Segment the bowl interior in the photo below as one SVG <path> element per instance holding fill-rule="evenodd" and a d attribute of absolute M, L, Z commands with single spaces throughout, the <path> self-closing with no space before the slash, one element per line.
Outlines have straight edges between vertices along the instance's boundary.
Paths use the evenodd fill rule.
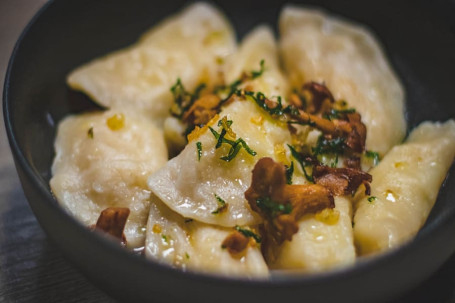
<path fill-rule="evenodd" d="M 186 1 L 163 1 L 136 0 L 127 2 L 118 0 L 81 0 L 77 1 L 51 1 L 32 22 L 18 42 L 11 61 L 5 85 L 5 118 L 12 148 L 20 169 L 24 170 L 27 178 L 32 179 L 30 186 L 49 192 L 44 203 L 57 204 L 51 197 L 48 184 L 51 175 L 50 170 L 54 154 L 53 147 L 57 123 L 66 115 L 93 108 L 93 104 L 80 94 L 70 91 L 65 84 L 65 77 L 74 68 L 96 57 L 126 46 L 136 41 L 140 34 L 168 15 L 187 5 Z M 384 46 L 389 59 L 406 88 L 407 120 L 410 128 L 425 120 L 446 120 L 455 116 L 453 85 L 455 74 L 455 24 L 452 17 L 454 12 L 445 1 L 434 5 L 423 2 L 348 1 L 306 1 L 304 5 L 319 6 L 331 12 L 364 24 L 374 31 Z M 268 23 L 275 28 L 280 9 L 286 1 L 231 1 L 216 3 L 230 19 L 240 38 L 260 23 Z M 455 219 L 455 188 L 454 167 L 451 168 L 450 175 L 441 191 L 437 202 L 425 226 L 419 234 L 414 245 L 424 245 L 434 231 L 440 232 L 444 224 Z M 365 265 L 359 264 L 348 272 L 376 267 L 387 258 L 399 258 L 400 252 L 392 252 L 386 256 Z M 409 252 L 411 247 L 402 249 Z M 121 258 L 129 258 L 121 253 Z"/>

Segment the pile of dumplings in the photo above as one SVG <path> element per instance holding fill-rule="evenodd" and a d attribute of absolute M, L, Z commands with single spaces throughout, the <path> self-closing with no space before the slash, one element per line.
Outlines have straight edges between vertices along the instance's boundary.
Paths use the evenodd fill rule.
<path fill-rule="evenodd" d="M 365 28 L 318 11 L 289 5 L 282 10 L 279 21 L 279 42 L 268 25 L 260 25 L 252 31 L 238 45 L 232 27 L 220 11 L 207 3 L 195 3 L 163 21 L 142 36 L 136 44 L 94 60 L 74 70 L 68 75 L 67 82 L 72 89 L 83 92 L 108 110 L 68 116 L 58 126 L 50 186 L 59 203 L 85 226 L 94 227 L 103 210 L 114 207 L 130 209 L 123 232 L 127 248 L 142 249 L 147 258 L 186 270 L 249 278 L 268 278 L 272 270 L 289 270 L 309 273 L 334 269 L 354 264 L 357 257 L 379 253 L 397 247 L 412 239 L 425 222 L 436 200 L 439 189 L 455 157 L 455 122 L 451 120 L 444 123 L 423 122 L 405 140 L 404 91 L 373 35 Z M 263 218 L 251 209 L 244 195 L 252 183 L 252 171 L 259 159 L 266 157 L 294 167 L 293 184 L 308 184 L 303 171 L 293 157 L 289 147 L 293 140 L 287 125 L 274 119 L 256 103 L 243 100 L 227 102 L 210 123 L 215 130 L 224 116 L 231 121 L 230 127 L 254 152 L 254 156 L 242 148 L 231 162 L 220 159 L 229 152 L 228 147 L 215 148 L 217 141 L 208 127 L 198 128 L 194 139 L 187 141 L 184 125 L 170 113 L 175 100 L 171 89 L 178 79 L 189 92 L 202 83 L 209 87 L 233 82 L 247 72 L 260 69 L 260 61 L 265 65 L 260 77 L 252 77 L 240 86 L 275 99 L 280 96 L 285 105 L 294 90 L 309 82 L 324 84 L 332 93 L 335 100 L 344 100 L 360 114 L 367 130 L 366 150 L 377 152 L 381 160 L 365 170 L 372 176 L 370 195 L 365 195 L 361 187 L 355 195 L 334 196 L 336 220 L 324 220 L 317 214 L 307 214 L 298 220 L 298 230 L 289 241 L 284 241 L 277 249 L 273 261 L 265 259 L 259 243 L 254 242 L 236 256 L 221 245 L 234 230 L 241 228 L 258 233 Z M 307 129 L 306 140 L 315 142 L 315 132 Z M 221 200 L 224 212 L 217 213 Z"/>

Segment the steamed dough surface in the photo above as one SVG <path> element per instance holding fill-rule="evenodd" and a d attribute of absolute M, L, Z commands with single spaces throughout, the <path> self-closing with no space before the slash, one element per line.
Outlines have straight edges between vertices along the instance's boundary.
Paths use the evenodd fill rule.
<path fill-rule="evenodd" d="M 214 7 L 204 3 L 196 3 L 188 7 L 181 12 L 164 20 L 141 38 L 139 42 L 129 47 L 94 60 L 76 69 L 69 74 L 67 81 L 72 89 L 79 90 L 90 96 L 95 102 L 109 108 L 134 110 L 151 118 L 156 125 L 162 127 L 164 120 L 168 114 L 173 101 L 170 89 L 176 82 L 179 77 L 186 87 L 191 90 L 202 81 L 212 85 L 219 82 L 219 73 L 221 66 L 218 62 L 234 51 L 236 47 L 235 37 L 230 25 L 222 14 Z"/>
<path fill-rule="evenodd" d="M 290 135 L 286 125 L 278 123 L 274 120 L 252 100 L 241 100 L 237 98 L 232 103 L 222 108 L 218 118 L 226 117 L 234 122 L 231 127 L 236 134 L 238 138 L 242 138 L 258 154 L 254 156 L 249 154 L 242 148 L 236 157 L 229 162 L 223 161 L 221 157 L 227 155 L 230 148 L 227 144 L 223 144 L 219 149 L 214 149 L 217 141 L 212 133 L 207 129 L 196 139 L 190 142 L 180 154 L 168 162 L 165 167 L 150 177 L 148 184 L 151 191 L 156 195 L 169 207 L 180 215 L 206 223 L 224 226 L 247 225 L 256 224 L 260 222 L 258 215 L 252 212 L 243 194 L 251 184 L 251 172 L 256 162 L 262 157 L 269 157 L 276 158 L 274 151 L 276 145 L 284 146 L 291 141 Z M 279 68 L 277 46 L 270 29 L 266 27 L 259 27 L 247 36 L 242 43 L 239 51 L 235 56 L 236 60 L 226 64 L 231 67 L 229 74 L 232 79 L 240 77 L 243 71 L 259 70 L 259 62 L 264 58 L 266 69 L 262 76 L 254 81 L 248 81 L 245 85 L 252 87 L 256 92 L 259 87 L 264 93 L 284 95 L 287 87 Z M 229 204 L 226 212 L 218 215 L 212 214 L 219 206 L 215 193 Z M 202 157 L 198 160 L 196 142 L 200 142 L 202 146 Z M 219 133 L 218 119 L 211 127 Z M 239 68 L 236 64 L 241 64 Z"/>
<path fill-rule="evenodd" d="M 156 195 L 169 207 L 180 215 L 206 223 L 227 226 L 259 224 L 260 220 L 258 215 L 251 210 L 244 196 L 245 192 L 251 184 L 252 171 L 257 161 L 263 157 L 270 157 L 275 158 L 274 145 L 290 142 L 290 136 L 286 127 L 277 125 L 275 121 L 265 118 L 261 125 L 257 125 L 250 120 L 254 117 L 262 115 L 262 110 L 256 104 L 249 100 L 237 100 L 221 111 L 220 118 L 224 116 L 233 121 L 231 128 L 236 134 L 238 138 L 244 139 L 248 146 L 256 152 L 256 156 L 250 155 L 242 148 L 234 159 L 229 162 L 219 159 L 229 153 L 230 145 L 222 144 L 220 148 L 214 149 L 217 141 L 211 131 L 207 130 L 198 138 L 190 142 L 180 154 L 168 162 L 165 166 L 150 177 L 148 181 L 149 189 Z M 219 207 L 215 194 L 222 198 L 228 205 L 228 209 L 223 213 L 215 215 L 211 213 Z M 202 147 L 202 154 L 199 161 L 196 142 L 200 142 Z M 220 129 L 217 125 L 218 120 L 211 127 L 220 134 Z"/>
<path fill-rule="evenodd" d="M 279 66 L 278 53 L 277 44 L 274 37 L 273 32 L 269 26 L 261 25 L 252 30 L 243 40 L 237 51 L 226 57 L 225 63 L 223 69 L 223 77 L 225 84 L 231 84 L 242 76 L 243 73 L 248 73 L 252 71 L 259 71 L 261 60 L 264 60 L 265 72 L 259 77 L 253 80 L 250 80 L 238 87 L 240 89 L 253 87 L 255 91 L 260 91 L 270 98 L 285 97 L 289 90 L 289 86 Z M 186 128 L 185 124 L 180 121 L 176 118 L 171 116 L 167 118 L 164 123 L 164 131 L 166 141 L 171 150 L 182 150 L 186 143 L 186 139 L 183 134 Z"/>
<path fill-rule="evenodd" d="M 112 110 L 107 112 L 89 113 L 65 118 L 59 125 L 55 145 L 56 155 L 52 168 L 53 177 L 50 182 L 51 189 L 59 202 L 67 210 L 85 225 L 89 226 L 95 224 L 102 210 L 108 207 L 128 207 L 131 211 L 124 231 L 129 246 L 134 247 L 142 246 L 145 239 L 145 228 L 150 204 L 149 200 L 150 192 L 147 187 L 147 177 L 167 162 L 167 152 L 164 142 L 162 132 L 155 127 L 153 123 L 138 116 L 124 114 L 124 127 L 118 130 L 113 130 L 107 126 L 107 120 L 114 115 L 122 112 Z M 88 134 L 89 128 L 93 128 L 93 139 Z"/>
<path fill-rule="evenodd" d="M 351 201 L 346 197 L 335 197 L 335 210 L 339 213 L 339 217 L 338 221 L 332 222 L 326 222 L 316 219 L 316 215 L 308 215 L 303 217 L 299 222 L 299 231 L 293 236 L 292 241 L 285 241 L 281 247 L 276 261 L 271 267 L 279 269 L 297 270 L 307 272 L 316 272 L 349 265 L 355 262 L 356 255 L 353 238 L 352 221 L 352 210 Z"/>
<path fill-rule="evenodd" d="M 265 72 L 259 77 L 254 80 L 248 82 L 240 87 L 253 87 L 255 91 L 260 91 L 270 98 L 276 98 L 277 96 L 286 97 L 289 92 L 289 85 L 280 67 L 280 63 L 278 57 L 278 47 L 272 29 L 265 25 L 260 25 L 253 29 L 244 39 L 239 47 L 238 51 L 226 59 L 225 73 L 226 83 L 231 83 L 240 78 L 243 72 L 256 71 L 260 69 L 260 63 L 263 59 L 265 63 Z"/>
<path fill-rule="evenodd" d="M 325 84 L 337 100 L 342 99 L 347 101 L 350 107 L 354 108 L 360 113 L 367 128 L 366 149 L 378 152 L 383 156 L 392 147 L 402 141 L 406 132 L 406 124 L 404 114 L 404 91 L 398 79 L 387 61 L 379 44 L 371 33 L 361 26 L 336 18 L 317 10 L 305 9 L 293 6 L 287 6 L 282 11 L 279 22 L 280 34 L 280 48 L 285 67 L 292 85 L 297 88 L 301 87 L 304 82 L 314 81 Z"/>
<path fill-rule="evenodd" d="M 361 254 L 370 254 L 397 247 L 414 237 L 425 222 L 436 200 L 441 185 L 454 159 L 455 153 L 455 124 L 454 119 L 444 123 L 438 123 L 424 122 L 413 130 L 405 143 L 394 147 L 375 168 L 370 171 L 374 179 L 371 184 L 372 196 L 377 197 L 371 203 L 366 196 L 358 202 L 354 219 L 355 225 L 354 229 L 355 241 Z"/>
<path fill-rule="evenodd" d="M 147 237 L 145 249 L 146 257 L 184 269 L 202 271 L 221 275 L 251 277 L 268 277 L 268 269 L 258 245 L 249 246 L 244 253 L 238 256 L 231 256 L 229 252 L 221 247 L 223 241 L 234 230 L 206 224 L 186 219 L 171 210 L 156 197 L 152 197 L 152 203 L 148 220 Z"/>

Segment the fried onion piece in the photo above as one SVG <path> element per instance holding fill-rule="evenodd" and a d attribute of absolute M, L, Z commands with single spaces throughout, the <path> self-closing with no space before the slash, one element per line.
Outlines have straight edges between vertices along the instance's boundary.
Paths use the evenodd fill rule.
<path fill-rule="evenodd" d="M 264 220 L 264 228 L 266 235 L 262 235 L 268 239 L 266 243 L 272 243 L 272 245 L 279 245 L 285 240 L 291 241 L 293 236 L 298 230 L 298 220 L 304 215 L 308 213 L 315 213 L 327 208 L 335 208 L 333 197 L 329 191 L 324 187 L 318 184 L 304 185 L 288 185 L 286 182 L 286 174 L 284 165 L 275 162 L 270 158 L 266 157 L 259 160 L 254 167 L 251 186 L 245 193 L 245 197 L 249 203 L 250 207 L 261 215 Z"/>
<path fill-rule="evenodd" d="M 213 94 L 208 94 L 201 97 L 197 100 L 194 103 L 182 116 L 182 120 L 192 125 L 204 125 L 208 123 L 219 111 L 219 107 L 221 100 L 217 95 Z"/>
<path fill-rule="evenodd" d="M 129 208 L 114 207 L 110 207 L 103 210 L 100 215 L 94 228 L 112 236 L 120 241 L 122 246 L 126 246 L 127 241 L 124 233 L 123 233 L 127 219 L 130 213 Z"/>
<path fill-rule="evenodd" d="M 370 194 L 370 183 L 372 180 L 372 176 L 369 174 L 358 169 L 346 168 L 333 168 L 326 166 L 321 165 L 317 165 L 313 167 L 313 177 L 316 183 L 321 185 L 327 188 L 333 195 L 338 196 L 352 194 L 354 194 L 358 188 L 362 183 L 365 187 L 365 194 L 368 195 Z"/>

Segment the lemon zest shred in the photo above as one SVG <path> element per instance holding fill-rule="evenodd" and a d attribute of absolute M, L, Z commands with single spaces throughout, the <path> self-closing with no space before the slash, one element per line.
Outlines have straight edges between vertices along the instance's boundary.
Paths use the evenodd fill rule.
<path fill-rule="evenodd" d="M 199 138 L 202 134 L 206 132 L 211 125 L 215 124 L 215 122 L 219 120 L 219 115 L 217 114 L 205 125 L 202 127 L 196 126 L 194 130 L 189 134 L 188 133 L 187 138 L 188 142 L 190 142 L 194 140 Z"/>

